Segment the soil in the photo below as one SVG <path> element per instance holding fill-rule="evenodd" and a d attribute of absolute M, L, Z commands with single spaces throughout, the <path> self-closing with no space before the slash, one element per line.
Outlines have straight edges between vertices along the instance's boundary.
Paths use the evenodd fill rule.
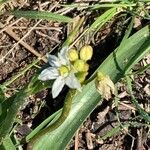
<path fill-rule="evenodd" d="M 4 15 L 0 15 L 0 84 L 6 85 L 6 97 L 9 97 L 18 90 L 23 88 L 30 80 L 35 71 L 45 63 L 41 61 L 27 71 L 21 76 L 11 83 L 8 82 L 16 75 L 22 71 L 30 64 L 37 59 L 37 55 L 30 51 L 30 48 L 35 50 L 38 54 L 43 56 L 48 52 L 56 53 L 67 36 L 68 27 L 63 23 L 55 23 L 48 21 L 41 21 L 29 34 L 23 41 L 29 48 L 27 48 L 22 44 L 17 44 L 16 35 L 19 40 L 39 21 L 21 18 L 23 19 L 15 18 L 14 16 Z M 130 126 L 129 128 L 123 129 L 113 136 L 105 139 L 100 138 L 106 133 L 119 125 L 112 97 L 112 100 L 108 101 L 104 100 L 102 105 L 99 105 L 92 113 L 83 124 L 66 149 L 71 150 L 76 149 L 81 150 L 115 150 L 113 149 L 122 150 L 134 149 L 141 150 L 148 150 L 150 146 L 150 137 L 148 134 L 148 128 L 143 126 L 138 127 L 136 126 Z M 61 108 L 63 105 L 62 97 L 64 97 L 68 90 L 66 86 L 61 93 L 56 99 L 52 99 L 51 93 L 51 89 L 47 89 L 34 95 L 29 96 L 18 114 L 17 118 L 21 120 L 21 124 L 16 127 L 16 135 L 21 138 L 28 134 L 33 129 L 49 116 Z M 103 27 L 95 36 L 94 40 L 90 43 L 94 50 L 94 54 L 93 58 L 90 62 L 90 76 L 99 65 L 119 44 L 123 36 L 128 24 L 121 23 L 127 18 L 118 16 L 115 19 Z M 150 71 L 148 70 L 143 74 L 134 76 L 134 94 L 142 107 L 149 110 L 149 106 L 148 102 L 150 93 L 149 87 L 150 79 Z M 117 86 L 121 103 L 118 108 L 121 122 L 128 122 L 137 115 L 134 106 L 131 102 L 131 98 L 128 93 L 124 82 L 120 81 Z M 39 9 L 48 10 L 58 2 L 54 0 L 50 2 L 38 1 L 34 2 L 21 0 L 5 5 L 2 10 L 5 11 L 13 7 L 13 9 L 21 8 L 25 10 L 33 9 L 35 10 Z M 133 69 L 137 70 L 143 66 L 150 63 L 150 55 L 145 56 Z M 89 13 L 85 24 L 90 24 L 101 11 L 93 13 Z M 69 16 L 74 17 L 79 14 L 84 15 L 84 11 L 73 9 L 66 14 Z M 61 4 L 68 4 L 73 1 L 60 1 Z M 53 13 L 61 8 L 61 6 L 57 6 L 53 9 Z M 139 29 L 135 27 L 133 33 Z M 141 27 L 145 26 L 144 22 Z"/>

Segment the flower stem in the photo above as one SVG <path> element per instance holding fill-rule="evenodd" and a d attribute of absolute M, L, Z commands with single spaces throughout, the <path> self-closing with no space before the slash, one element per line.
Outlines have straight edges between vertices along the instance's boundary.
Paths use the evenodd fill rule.
<path fill-rule="evenodd" d="M 51 132 L 57 128 L 65 121 L 68 116 L 72 105 L 72 101 L 75 94 L 76 94 L 76 90 L 70 90 L 67 95 L 64 103 L 63 109 L 61 115 L 56 122 L 52 124 L 46 128 L 45 128 L 38 133 L 32 138 L 31 139 L 31 140 L 28 145 L 28 148 L 26 149 L 30 150 L 33 149 L 33 145 L 40 140 L 41 137 L 46 134 L 50 132 Z"/>

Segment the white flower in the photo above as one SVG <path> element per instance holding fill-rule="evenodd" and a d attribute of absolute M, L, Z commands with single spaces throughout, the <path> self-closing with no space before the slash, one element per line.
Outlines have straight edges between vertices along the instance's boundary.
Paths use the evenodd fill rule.
<path fill-rule="evenodd" d="M 58 53 L 58 57 L 57 57 L 54 55 L 48 55 L 48 61 L 51 67 L 49 67 L 43 70 L 40 74 L 38 78 L 40 80 L 44 81 L 56 79 L 53 84 L 52 89 L 52 94 L 53 98 L 57 97 L 63 88 L 65 84 L 70 88 L 75 89 L 79 89 L 77 90 L 81 91 L 81 85 L 77 78 L 76 78 L 71 66 L 71 64 L 67 56 L 68 48 L 62 48 L 62 50 Z"/>

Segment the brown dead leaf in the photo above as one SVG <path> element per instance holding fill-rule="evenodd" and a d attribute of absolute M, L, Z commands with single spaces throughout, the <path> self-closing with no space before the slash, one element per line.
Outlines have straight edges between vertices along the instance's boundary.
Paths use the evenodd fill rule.
<path fill-rule="evenodd" d="M 104 98 L 107 100 L 109 100 L 112 96 L 112 94 L 115 94 L 115 85 L 114 84 L 108 75 L 104 75 L 104 74 L 100 72 L 99 71 L 97 75 L 96 86 L 97 90 L 102 96 Z"/>

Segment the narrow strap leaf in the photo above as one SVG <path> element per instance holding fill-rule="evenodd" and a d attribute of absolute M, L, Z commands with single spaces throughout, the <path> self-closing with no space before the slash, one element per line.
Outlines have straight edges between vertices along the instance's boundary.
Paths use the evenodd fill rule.
<path fill-rule="evenodd" d="M 11 139 L 9 136 L 6 136 L 4 140 L 3 141 L 3 146 L 5 150 L 16 150 L 16 148 Z"/>
<path fill-rule="evenodd" d="M 72 19 L 69 17 L 62 15 L 50 12 L 42 11 L 24 11 L 19 10 L 15 11 L 12 11 L 11 14 L 17 17 L 22 17 L 34 19 L 41 19 L 50 20 L 62 22 L 67 22 L 67 23 L 71 21 Z"/>
<path fill-rule="evenodd" d="M 36 134 L 31 140 L 28 145 L 28 150 L 32 149 L 32 147 L 37 141 L 38 143 L 38 141 L 43 135 L 47 134 L 52 131 L 59 127 L 66 119 L 69 114 L 72 104 L 72 101 L 76 93 L 76 90 L 70 90 L 67 95 L 64 103 L 63 109 L 61 115 L 56 122 L 55 122 L 46 128 L 42 130 L 42 131 Z"/>

